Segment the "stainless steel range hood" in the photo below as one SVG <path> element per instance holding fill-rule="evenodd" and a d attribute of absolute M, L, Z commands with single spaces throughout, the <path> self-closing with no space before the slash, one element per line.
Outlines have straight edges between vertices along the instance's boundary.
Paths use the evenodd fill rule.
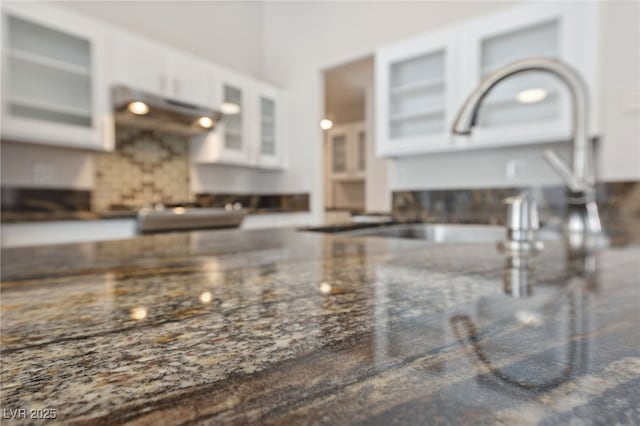
<path fill-rule="evenodd" d="M 220 112 L 207 108 L 166 98 L 146 92 L 123 86 L 115 86 L 112 90 L 112 96 L 116 122 L 143 128 L 163 130 L 188 135 L 193 135 L 211 131 L 222 117 Z"/>

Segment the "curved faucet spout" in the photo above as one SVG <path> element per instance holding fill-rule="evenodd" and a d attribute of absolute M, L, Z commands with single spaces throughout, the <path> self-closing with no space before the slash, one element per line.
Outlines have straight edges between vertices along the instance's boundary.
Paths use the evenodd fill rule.
<path fill-rule="evenodd" d="M 531 58 L 515 62 L 498 69 L 483 80 L 477 89 L 472 92 L 461 109 L 454 123 L 452 130 L 454 134 L 469 135 L 473 126 L 476 124 L 478 112 L 484 98 L 498 83 L 509 77 L 530 71 L 542 71 L 558 77 L 569 89 L 573 106 L 573 151 L 572 168 L 567 167 L 557 154 L 550 150 L 545 150 L 545 158 L 566 183 L 569 190 L 566 226 L 569 244 L 572 249 L 589 249 L 606 244 L 606 239 L 603 235 L 595 199 L 595 177 L 591 143 L 588 139 L 588 98 L 586 86 L 576 71 L 565 63 L 545 58 Z"/>
<path fill-rule="evenodd" d="M 592 190 L 595 181 L 591 145 L 588 139 L 588 98 L 586 86 L 576 71 L 568 65 L 556 60 L 545 58 L 530 58 L 514 62 L 499 69 L 486 77 L 467 99 L 460 111 L 453 125 L 452 133 L 462 135 L 470 135 L 472 127 L 476 124 L 479 109 L 483 100 L 498 83 L 510 77 L 524 72 L 535 71 L 547 72 L 559 78 L 569 89 L 572 101 L 573 111 L 572 129 L 573 135 L 573 153 L 571 179 L 567 183 L 570 188 L 575 189 L 579 187 L 586 191 Z M 566 181 L 568 177 L 566 172 L 567 168 L 561 169 L 557 155 L 550 163 Z"/>

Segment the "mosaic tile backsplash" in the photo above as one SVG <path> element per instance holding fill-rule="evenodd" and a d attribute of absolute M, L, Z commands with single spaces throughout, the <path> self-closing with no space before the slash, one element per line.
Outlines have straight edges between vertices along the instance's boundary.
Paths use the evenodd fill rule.
<path fill-rule="evenodd" d="M 137 209 L 147 203 L 182 203 L 192 200 L 189 187 L 189 145 L 186 137 L 170 133 L 119 126 L 116 129 L 116 148 L 114 152 L 104 153 L 96 155 L 96 175 L 92 203 L 93 211 L 104 211 L 118 209 Z"/>

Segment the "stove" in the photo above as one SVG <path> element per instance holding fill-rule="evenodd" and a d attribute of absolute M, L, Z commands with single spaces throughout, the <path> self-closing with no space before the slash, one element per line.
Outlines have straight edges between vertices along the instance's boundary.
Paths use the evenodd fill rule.
<path fill-rule="evenodd" d="M 168 206 L 159 204 L 145 206 L 137 212 L 137 228 L 139 234 L 147 234 L 165 232 L 229 228 L 236 228 L 240 226 L 248 211 L 238 204 L 228 204 L 223 208 L 195 207 L 187 202 L 185 206 L 179 205 Z"/>

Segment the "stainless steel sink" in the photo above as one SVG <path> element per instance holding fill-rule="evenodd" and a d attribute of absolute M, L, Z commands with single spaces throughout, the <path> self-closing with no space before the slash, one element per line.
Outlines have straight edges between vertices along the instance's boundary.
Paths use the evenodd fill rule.
<path fill-rule="evenodd" d="M 419 239 L 435 243 L 463 243 L 486 242 L 496 242 L 504 239 L 506 235 L 506 227 L 491 225 L 459 224 L 401 224 L 382 227 L 376 227 L 345 232 L 341 235 L 358 236 L 369 236 L 393 238 Z M 555 240 L 560 238 L 558 233 L 550 229 L 543 229 L 538 232 L 538 238 L 545 240 Z"/>

